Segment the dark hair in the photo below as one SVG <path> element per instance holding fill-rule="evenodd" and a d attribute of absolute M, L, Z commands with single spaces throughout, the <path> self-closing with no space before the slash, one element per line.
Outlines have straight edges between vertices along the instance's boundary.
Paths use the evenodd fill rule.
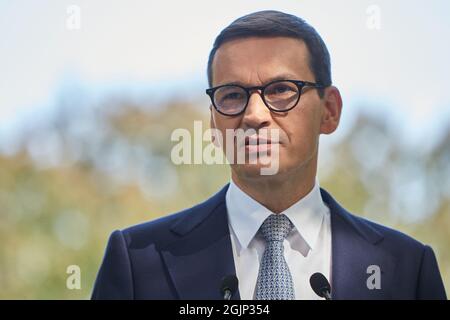
<path fill-rule="evenodd" d="M 271 37 L 282 36 L 294 38 L 304 41 L 309 51 L 309 66 L 314 75 L 316 82 L 326 86 L 332 85 L 331 76 L 330 56 L 327 48 L 323 40 L 314 28 L 302 19 L 296 16 L 273 10 L 266 10 L 248 14 L 237 19 L 224 29 L 221 32 L 216 38 L 212 49 L 209 55 L 207 70 L 208 83 L 211 88 L 212 84 L 212 63 L 216 52 L 222 44 L 228 41 L 242 38 L 253 37 Z M 319 90 L 319 95 L 323 97 L 323 90 Z"/>

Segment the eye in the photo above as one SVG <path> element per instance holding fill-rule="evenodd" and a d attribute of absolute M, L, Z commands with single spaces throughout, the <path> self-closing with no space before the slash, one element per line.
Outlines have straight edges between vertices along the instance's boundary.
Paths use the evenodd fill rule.
<path fill-rule="evenodd" d="M 221 99 L 225 100 L 229 100 L 242 99 L 242 93 L 240 92 L 232 92 L 228 93 Z"/>
<path fill-rule="evenodd" d="M 290 86 L 283 84 L 278 84 L 280 85 L 276 85 L 272 88 L 270 88 L 271 94 L 281 94 L 294 91 Z"/>
<path fill-rule="evenodd" d="M 239 102 L 246 99 L 246 95 L 245 91 L 241 88 L 232 86 L 226 86 L 228 87 L 223 87 L 216 91 L 215 96 L 216 101 L 220 103 L 231 103 L 239 101 Z"/>
<path fill-rule="evenodd" d="M 274 83 L 266 88 L 265 95 L 265 96 L 268 100 L 281 99 L 287 99 L 296 96 L 298 93 L 298 89 L 296 85 L 292 83 L 288 82 L 281 82 L 277 83 Z"/>

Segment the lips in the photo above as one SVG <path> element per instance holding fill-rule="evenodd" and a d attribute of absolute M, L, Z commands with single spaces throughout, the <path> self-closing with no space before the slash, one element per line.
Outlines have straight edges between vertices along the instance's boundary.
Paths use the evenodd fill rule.
<path fill-rule="evenodd" d="M 263 137 L 253 136 L 249 136 L 245 137 L 245 146 L 250 145 L 255 145 L 272 144 L 278 144 L 281 142 L 270 139 L 268 139 Z"/>
<path fill-rule="evenodd" d="M 273 139 L 267 138 L 267 136 L 261 137 L 263 136 L 252 135 L 254 136 L 246 136 L 243 142 L 241 140 L 240 147 L 240 148 L 244 148 L 246 154 L 266 154 L 272 150 L 273 146 L 273 145 L 280 144 L 279 139 Z"/>
<path fill-rule="evenodd" d="M 239 129 L 234 132 L 234 140 L 236 148 L 246 148 L 246 150 L 251 146 L 253 151 L 254 147 L 261 148 L 270 148 L 274 145 L 282 144 L 283 142 L 281 134 L 278 129 L 266 130 L 261 130 L 257 132 L 249 132 Z"/>

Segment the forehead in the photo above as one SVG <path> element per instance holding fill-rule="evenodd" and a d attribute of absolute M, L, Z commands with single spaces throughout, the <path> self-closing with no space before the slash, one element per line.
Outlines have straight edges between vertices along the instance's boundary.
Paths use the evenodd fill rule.
<path fill-rule="evenodd" d="M 213 72 L 212 82 L 214 86 L 232 82 L 244 85 L 256 85 L 265 83 L 277 78 L 284 77 L 290 79 L 306 80 L 313 81 L 314 78 L 308 64 L 308 51 L 307 47 L 303 41 L 297 39 L 285 37 L 272 37 L 268 38 L 254 37 L 226 41 L 217 51 L 212 64 Z"/>

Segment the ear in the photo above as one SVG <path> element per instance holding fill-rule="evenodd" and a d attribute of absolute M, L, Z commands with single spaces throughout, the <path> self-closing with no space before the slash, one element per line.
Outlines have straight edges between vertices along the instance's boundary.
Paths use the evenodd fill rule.
<path fill-rule="evenodd" d="M 339 90 L 335 86 L 331 86 L 325 89 L 323 100 L 323 105 L 321 118 L 320 133 L 326 134 L 330 134 L 334 132 L 338 127 L 342 110 L 342 99 Z"/>

